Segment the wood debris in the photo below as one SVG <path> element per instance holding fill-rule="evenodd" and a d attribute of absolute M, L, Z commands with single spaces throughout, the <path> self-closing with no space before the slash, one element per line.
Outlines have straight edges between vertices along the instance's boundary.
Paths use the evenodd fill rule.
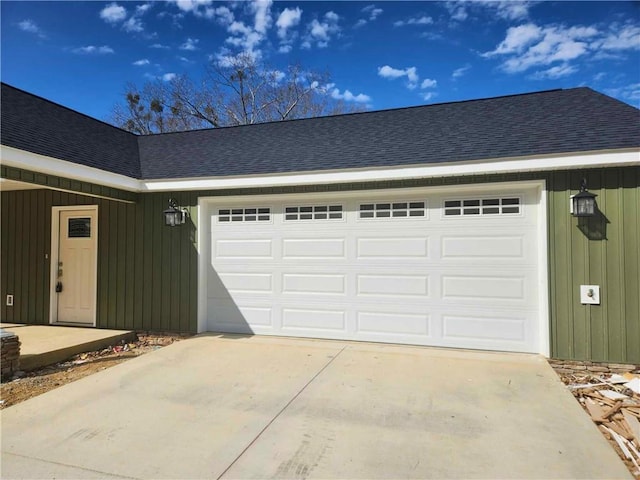
<path fill-rule="evenodd" d="M 623 375 L 609 374 L 595 375 L 590 373 L 583 375 L 572 375 L 568 377 L 564 376 L 563 380 L 603 434 L 610 442 L 619 455 L 627 465 L 636 479 L 640 480 L 640 393 L 637 388 L 640 383 L 640 375 L 629 373 Z"/>

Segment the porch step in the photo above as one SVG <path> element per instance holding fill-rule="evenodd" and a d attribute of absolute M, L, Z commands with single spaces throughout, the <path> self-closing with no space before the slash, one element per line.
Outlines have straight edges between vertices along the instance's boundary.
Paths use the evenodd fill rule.
<path fill-rule="evenodd" d="M 110 330 L 78 327 L 56 326 L 1 324 L 0 328 L 13 333 L 18 336 L 21 343 L 20 350 L 20 369 L 26 371 L 32 370 L 59 362 L 79 353 L 101 349 L 118 343 L 122 340 L 128 341 L 136 338 L 135 332 L 126 330 Z"/>

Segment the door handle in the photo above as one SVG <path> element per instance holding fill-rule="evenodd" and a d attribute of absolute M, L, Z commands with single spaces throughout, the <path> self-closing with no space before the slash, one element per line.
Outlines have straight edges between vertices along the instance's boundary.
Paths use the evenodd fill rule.
<path fill-rule="evenodd" d="M 56 293 L 58 293 L 62 292 L 63 288 L 62 283 L 59 281 L 58 281 L 55 288 Z"/>

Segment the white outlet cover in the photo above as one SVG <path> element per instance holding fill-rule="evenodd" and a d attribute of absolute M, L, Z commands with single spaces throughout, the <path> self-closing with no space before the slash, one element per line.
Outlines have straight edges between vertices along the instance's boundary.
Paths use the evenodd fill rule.
<path fill-rule="evenodd" d="M 600 286 L 596 285 L 580 285 L 580 299 L 582 304 L 600 305 Z"/>

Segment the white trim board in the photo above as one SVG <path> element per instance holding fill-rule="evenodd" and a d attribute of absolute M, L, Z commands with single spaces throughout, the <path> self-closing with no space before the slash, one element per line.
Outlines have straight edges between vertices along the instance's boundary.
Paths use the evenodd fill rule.
<path fill-rule="evenodd" d="M 142 188 L 139 180 L 127 176 L 109 172 L 96 168 L 37 154 L 7 146 L 0 145 L 0 158 L 3 165 L 62 177 L 130 191 L 137 192 Z"/>
<path fill-rule="evenodd" d="M 582 169 L 640 165 L 640 149 L 628 149 L 527 157 L 518 157 L 503 159 L 492 159 L 470 162 L 451 162 L 440 164 L 414 165 L 403 167 L 370 168 L 254 175 L 226 177 L 180 178 L 156 180 L 141 180 L 66 161 L 44 156 L 5 146 L 0 146 L 0 158 L 3 165 L 50 174 L 134 192 L 146 192 L 209 190 L 241 188 L 255 188 L 322 184 L 337 184 L 355 182 L 367 182 L 475 175 L 546 171 L 565 169 Z"/>

